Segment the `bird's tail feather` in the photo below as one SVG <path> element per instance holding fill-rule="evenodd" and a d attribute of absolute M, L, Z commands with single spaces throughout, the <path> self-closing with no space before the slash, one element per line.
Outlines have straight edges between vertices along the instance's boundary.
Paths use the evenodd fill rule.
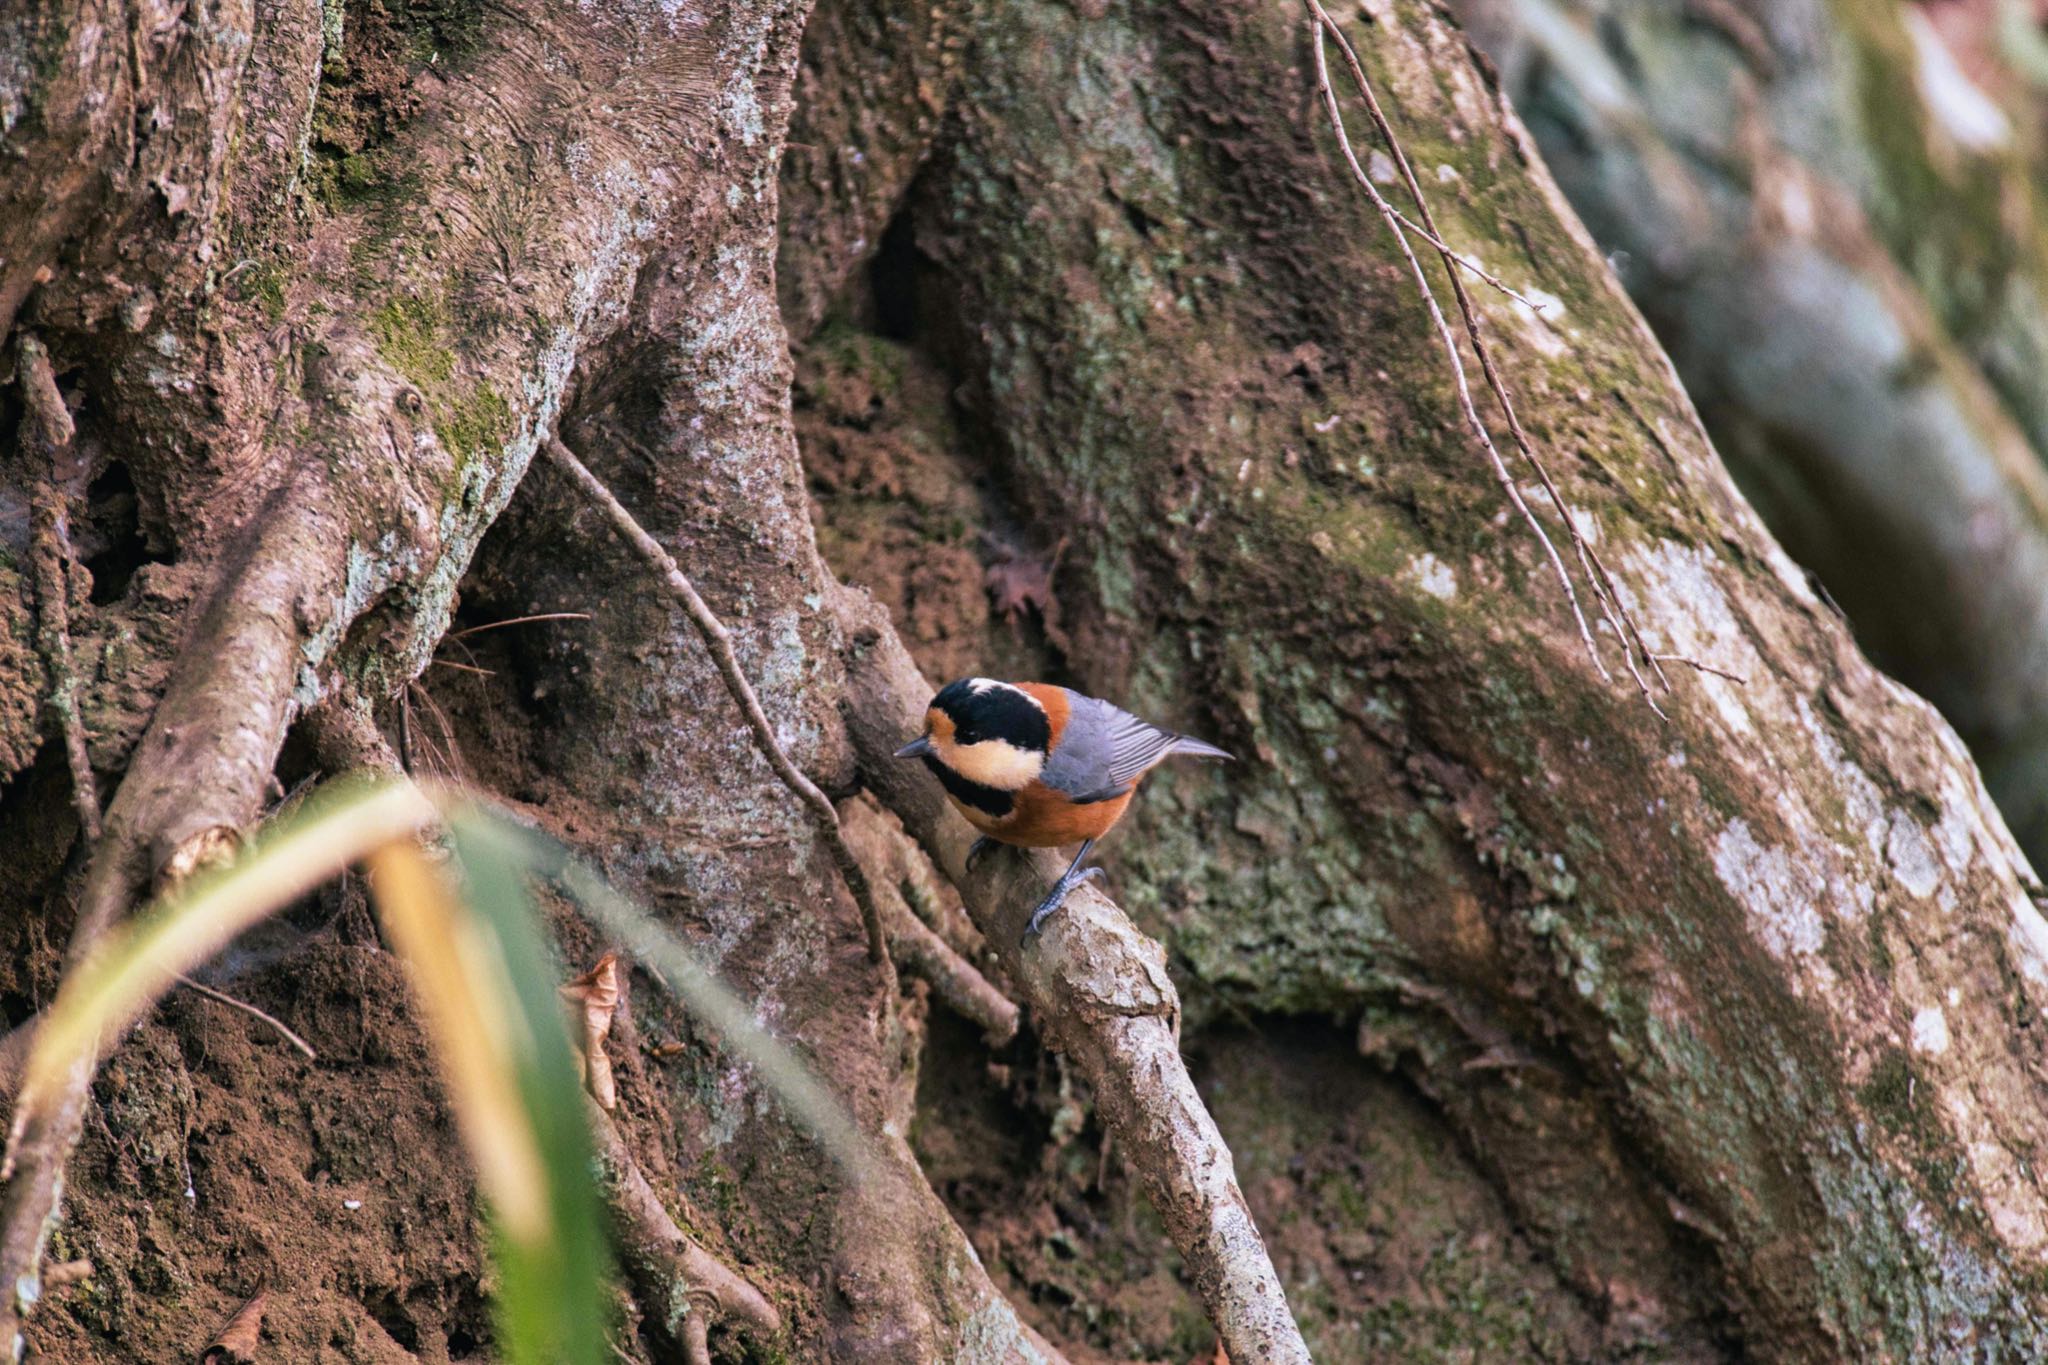
<path fill-rule="evenodd" d="M 1187 755 L 1228 760 L 1234 760 L 1234 755 L 1218 747 L 1205 742 L 1185 736 L 1176 736 L 1166 752 L 1171 755 Z"/>

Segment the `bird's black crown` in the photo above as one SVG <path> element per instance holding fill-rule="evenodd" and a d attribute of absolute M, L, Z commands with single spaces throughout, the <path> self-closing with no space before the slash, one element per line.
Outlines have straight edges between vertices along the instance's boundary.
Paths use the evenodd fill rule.
<path fill-rule="evenodd" d="M 1051 740 L 1050 722 L 1044 710 L 1032 698 L 1013 687 L 977 678 L 966 678 L 949 683 L 933 699 L 932 706 L 944 712 L 954 723 L 953 741 L 964 746 L 996 738 L 1022 749 L 1048 751 Z"/>

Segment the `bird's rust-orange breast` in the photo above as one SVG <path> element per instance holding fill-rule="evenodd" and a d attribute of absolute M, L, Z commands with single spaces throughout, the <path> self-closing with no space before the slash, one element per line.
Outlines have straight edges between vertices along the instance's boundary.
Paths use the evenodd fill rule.
<path fill-rule="evenodd" d="M 999 841 L 1029 847 L 1061 847 L 1104 836 L 1124 814 L 1132 799 L 1130 791 L 1110 800 L 1078 804 L 1063 794 L 1035 781 L 1016 794 L 1016 811 L 994 835 Z"/>

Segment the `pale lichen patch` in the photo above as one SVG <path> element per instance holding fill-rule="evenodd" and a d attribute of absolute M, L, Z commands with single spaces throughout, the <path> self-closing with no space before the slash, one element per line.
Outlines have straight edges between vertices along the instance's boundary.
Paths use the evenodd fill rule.
<path fill-rule="evenodd" d="M 1425 593 L 1442 601 L 1451 601 L 1457 596 L 1458 584 L 1455 572 L 1433 554 L 1425 553 L 1410 561 L 1405 575 Z"/>
<path fill-rule="evenodd" d="M 1928 1006 L 1915 1013 L 1911 1026 L 1911 1043 L 1914 1051 L 1923 1055 L 1938 1056 L 1948 1051 L 1951 1039 L 1945 1013 L 1940 1006 Z"/>
<path fill-rule="evenodd" d="M 1909 894 L 1922 900 L 1932 896 L 1941 883 L 1942 872 L 1933 847 L 1919 823 L 1903 811 L 1894 809 L 1891 814 L 1885 848 L 1887 861 L 1894 877 Z"/>
<path fill-rule="evenodd" d="M 1660 540 L 1629 555 L 1650 604 L 1641 602 L 1625 576 L 1617 585 L 1624 606 L 1637 617 L 1651 646 L 1658 651 L 1677 654 L 1738 677 L 1756 677 L 1768 673 L 1713 574 L 1718 561 L 1708 551 L 1676 541 Z M 1730 733 L 1747 736 L 1756 732 L 1741 685 L 1714 673 L 1702 672 L 1696 678 Z"/>
<path fill-rule="evenodd" d="M 1818 956 L 1824 944 L 1825 928 L 1821 910 L 1827 884 L 1811 867 L 1782 848 L 1761 845 L 1746 822 L 1736 818 L 1725 827 L 1714 845 L 1714 867 L 1721 882 L 1747 913 L 1757 938 L 1774 956 L 1787 961 L 1799 961 L 1817 984 L 1827 985 L 1833 981 L 1833 971 Z"/>
<path fill-rule="evenodd" d="M 2028 981 L 2037 986 L 2048 988 L 2048 922 L 2034 902 L 2024 891 L 2015 891 L 2013 903 L 2013 920 L 2008 929 L 2007 941 L 2017 960 L 2021 971 Z"/>
<path fill-rule="evenodd" d="M 1795 711 L 1822 767 L 1834 781 L 1836 793 L 1841 801 L 1849 832 L 1860 833 L 1873 855 L 1881 855 L 1885 847 L 1887 827 L 1883 797 L 1876 783 L 1863 768 L 1850 760 L 1830 726 L 1822 723 L 1805 696 L 1795 699 Z"/>

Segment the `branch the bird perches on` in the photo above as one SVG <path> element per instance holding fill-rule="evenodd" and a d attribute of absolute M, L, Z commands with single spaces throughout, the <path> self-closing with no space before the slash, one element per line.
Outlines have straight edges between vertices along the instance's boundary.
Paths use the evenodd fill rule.
<path fill-rule="evenodd" d="M 1063 864 L 1046 850 L 982 859 L 971 874 L 965 864 L 973 832 L 948 806 L 921 766 L 898 763 L 891 757 L 905 737 L 919 732 L 931 689 L 883 610 L 863 592 L 837 586 L 831 604 L 847 642 L 848 726 L 866 782 L 959 889 L 971 917 L 990 944 L 1051 1045 L 1067 1054 L 1088 1078 L 1105 1125 L 1146 1191 L 1183 1259 L 1189 1279 L 1233 1361 L 1272 1365 L 1306 1365 L 1310 1358 L 1268 1253 L 1236 1178 L 1233 1159 L 1187 1070 L 1179 1049 L 1180 1006 L 1161 949 L 1092 884 L 1078 888 L 1046 931 L 1028 947 L 1020 946 L 1022 925 Z"/>

